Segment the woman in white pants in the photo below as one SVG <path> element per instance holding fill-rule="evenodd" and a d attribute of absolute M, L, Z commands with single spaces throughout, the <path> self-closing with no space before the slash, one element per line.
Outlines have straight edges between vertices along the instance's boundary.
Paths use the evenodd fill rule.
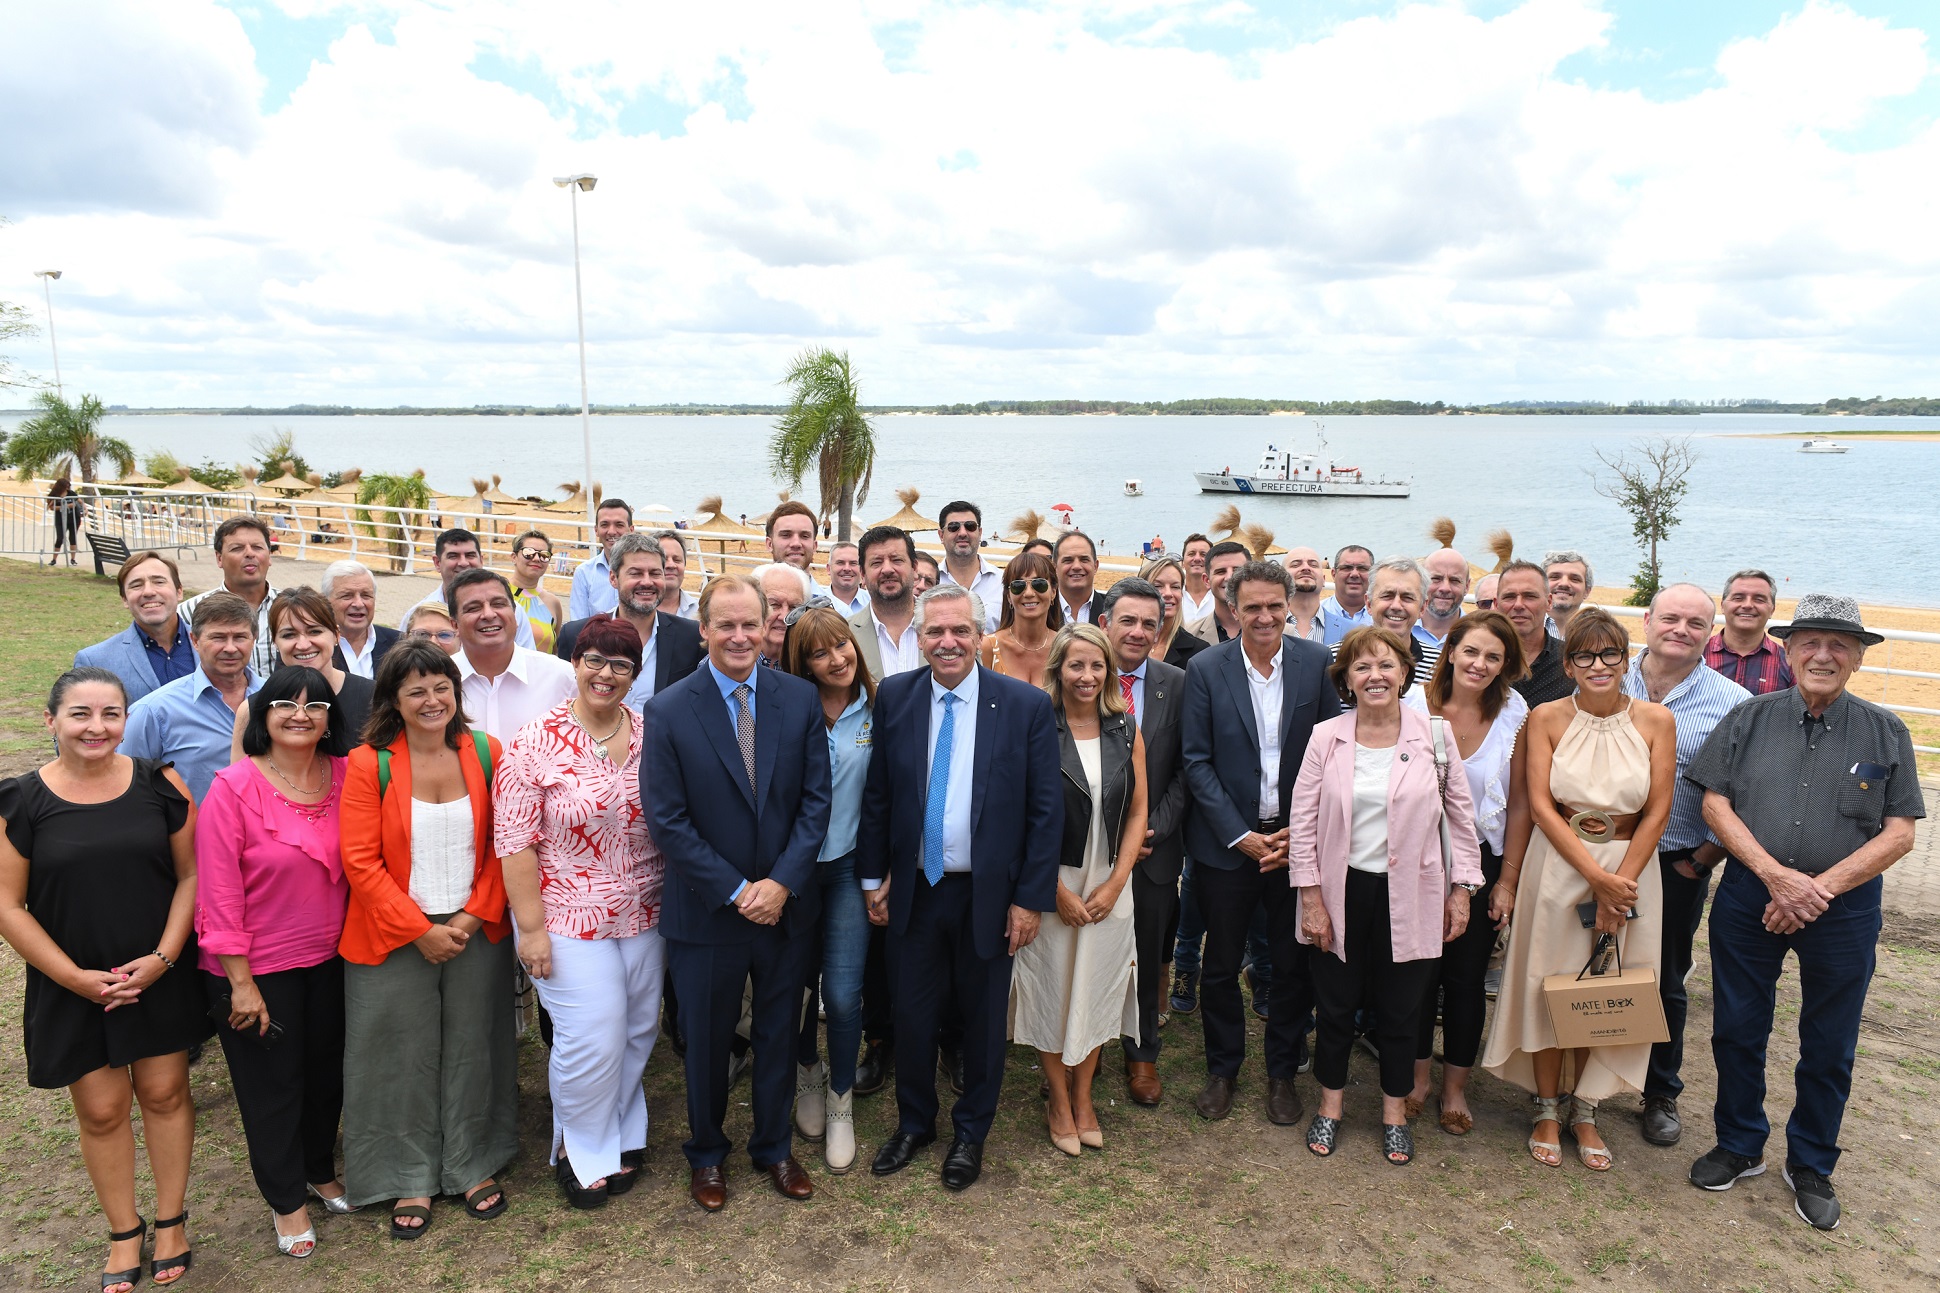
<path fill-rule="evenodd" d="M 642 643 L 631 623 L 604 614 L 593 617 L 580 632 L 573 655 L 578 694 L 515 735 L 496 779 L 495 827 L 520 956 L 554 1025 L 548 1075 L 555 1119 L 550 1154 L 563 1195 L 574 1208 L 591 1209 L 632 1188 L 644 1161 L 649 1119 L 641 1081 L 658 1032 L 665 950 L 657 927 L 664 860 L 649 837 L 640 788 L 642 717 L 623 702 L 642 661 Z"/>

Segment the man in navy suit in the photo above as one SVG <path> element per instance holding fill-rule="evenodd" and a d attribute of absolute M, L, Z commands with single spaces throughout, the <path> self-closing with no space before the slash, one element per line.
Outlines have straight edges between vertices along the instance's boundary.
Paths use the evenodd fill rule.
<path fill-rule="evenodd" d="M 875 753 L 869 765 L 857 842 L 858 871 L 873 923 L 888 927 L 888 967 L 894 993 L 898 1126 L 871 1165 L 875 1175 L 894 1174 L 937 1137 L 936 1048 L 940 1017 L 953 992 L 963 1017 L 964 1092 L 953 1109 L 954 1140 L 941 1168 L 944 1186 L 960 1191 L 976 1181 L 1002 1083 L 1013 958 L 1037 933 L 1041 912 L 1054 910 L 1063 815 L 1058 740 L 1052 707 L 1045 692 L 977 665 L 984 611 L 974 593 L 945 583 L 919 597 L 915 624 L 928 667 L 885 678 L 878 688 L 874 722 Z"/>
<path fill-rule="evenodd" d="M 107 668 L 121 680 L 130 705 L 166 683 L 194 673 L 198 666 L 189 630 L 180 613 L 181 590 L 178 567 L 174 561 L 154 550 L 133 553 L 117 572 L 117 587 L 131 614 L 131 625 L 109 638 L 76 651 L 74 666 Z"/>
<path fill-rule="evenodd" d="M 648 747 L 641 771 L 642 793 L 666 867 L 660 921 L 687 1041 L 685 1060 L 690 1137 L 683 1147 L 691 1167 L 690 1196 L 708 1212 L 724 1207 L 729 1057 L 746 984 L 752 982 L 752 1160 L 786 1198 L 807 1199 L 813 1187 L 792 1153 L 791 1111 L 796 1083 L 794 1053 L 803 982 L 821 911 L 818 858 L 830 818 L 830 763 L 821 701 L 813 683 L 758 665 L 768 605 L 759 587 L 744 576 L 724 576 L 711 582 L 700 598 L 701 633 L 709 651 L 706 665 L 654 697 L 646 712 Z"/>
<path fill-rule="evenodd" d="M 1298 897 L 1288 884 L 1288 812 L 1291 795 L 1313 726 L 1342 712 L 1338 695 L 1327 681 L 1328 651 L 1318 643 L 1284 636 L 1293 579 L 1283 567 L 1259 559 L 1243 565 L 1221 589 L 1241 628 L 1239 637 L 1198 653 L 1188 665 L 1181 731 L 1181 760 L 1191 799 L 1186 821 L 1186 850 L 1194 860 L 1197 895 L 1207 925 L 1201 991 L 1208 1079 L 1194 1106 L 1207 1119 L 1228 1116 L 1245 1052 L 1245 1024 L 1237 977 L 1250 923 L 1257 909 L 1265 911 L 1273 974 L 1272 1005 L 1265 1032 L 1268 1118 L 1277 1125 L 1292 1125 L 1303 1112 L 1294 1084 L 1313 998 L 1307 968 L 1308 947 L 1297 942 Z"/>
<path fill-rule="evenodd" d="M 333 664 L 338 668 L 368 679 L 374 678 L 376 668 L 401 635 L 400 631 L 376 623 L 377 598 L 373 573 L 360 562 L 347 558 L 329 563 L 319 581 L 319 589 L 332 605 L 339 640 L 333 655 Z"/>

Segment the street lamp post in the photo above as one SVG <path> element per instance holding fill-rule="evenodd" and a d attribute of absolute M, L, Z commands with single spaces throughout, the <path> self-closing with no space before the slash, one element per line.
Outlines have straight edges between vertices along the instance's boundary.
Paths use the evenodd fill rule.
<path fill-rule="evenodd" d="M 590 409 L 588 398 L 584 317 L 577 218 L 577 192 L 594 190 L 598 178 L 588 172 L 554 179 L 555 185 L 569 190 L 572 208 L 576 308 L 578 327 L 579 361 L 582 392 L 582 430 L 586 502 L 589 527 L 589 546 L 597 543 L 597 505 L 593 497 L 593 474 L 590 429 Z"/>
<path fill-rule="evenodd" d="M 56 377 L 57 392 L 64 400 L 64 390 L 61 380 L 58 359 L 58 349 L 52 312 L 50 280 L 58 280 L 63 275 L 61 270 L 36 271 L 34 276 L 42 278 L 46 306 L 50 340 Z"/>

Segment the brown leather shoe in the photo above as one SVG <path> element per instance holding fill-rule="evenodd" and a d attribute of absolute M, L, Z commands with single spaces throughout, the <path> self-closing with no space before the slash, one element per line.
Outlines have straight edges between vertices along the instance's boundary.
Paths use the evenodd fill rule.
<path fill-rule="evenodd" d="M 1302 1117 L 1304 1109 L 1293 1078 L 1269 1078 L 1266 1102 L 1266 1110 L 1269 1120 L 1276 1125 L 1286 1126 L 1296 1124 Z"/>
<path fill-rule="evenodd" d="M 1220 1120 L 1228 1116 L 1231 1111 L 1236 1087 L 1235 1078 L 1218 1075 L 1209 1075 L 1206 1084 L 1195 1100 L 1194 1107 L 1200 1115 L 1209 1120 Z"/>
<path fill-rule="evenodd" d="M 1148 1107 L 1160 1104 L 1162 1087 L 1153 1062 L 1128 1061 L 1126 1066 L 1128 1086 L 1130 1099 L 1136 1104 Z"/>
<path fill-rule="evenodd" d="M 708 1212 L 717 1212 L 725 1206 L 727 1192 L 723 1167 L 718 1166 L 693 1168 L 690 1178 L 690 1198 Z"/>
<path fill-rule="evenodd" d="M 806 1200 L 813 1195 L 813 1186 L 808 1176 L 796 1160 L 791 1156 L 763 1168 L 779 1194 L 791 1199 Z"/>

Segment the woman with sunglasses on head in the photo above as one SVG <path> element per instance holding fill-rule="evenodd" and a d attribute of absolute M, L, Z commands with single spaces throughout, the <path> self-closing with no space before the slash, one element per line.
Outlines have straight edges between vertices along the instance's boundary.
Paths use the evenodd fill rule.
<path fill-rule="evenodd" d="M 465 724 L 457 663 L 431 643 L 415 638 L 395 644 L 377 668 L 375 705 L 361 744 L 350 753 L 344 791 L 343 862 L 352 893 L 339 950 L 346 961 L 345 1178 L 354 1205 L 393 1201 L 390 1230 L 393 1239 L 414 1240 L 428 1228 L 434 1196 L 458 1197 L 471 1218 L 491 1219 L 508 1206 L 496 1175 L 517 1151 L 516 1021 L 505 1000 L 514 962 L 501 868 L 493 843 L 492 777 L 504 757 L 497 741 Z"/>
<path fill-rule="evenodd" d="M 403 630 L 405 636 L 417 635 L 429 640 L 448 655 L 458 655 L 462 645 L 451 614 L 444 606 L 429 602 L 414 608 L 406 620 Z"/>
<path fill-rule="evenodd" d="M 1157 587 L 1161 595 L 1163 613 L 1158 641 L 1150 654 L 1165 663 L 1181 669 L 1186 668 L 1191 658 L 1208 645 L 1194 634 L 1184 632 L 1186 571 L 1179 558 L 1161 554 L 1146 562 L 1138 575 Z"/>
<path fill-rule="evenodd" d="M 532 529 L 519 535 L 512 544 L 511 581 L 514 601 L 526 614 L 533 631 L 535 649 L 548 654 L 554 650 L 558 628 L 566 622 L 565 610 L 557 596 L 544 588 L 542 580 L 551 567 L 553 552 L 551 540 L 543 531 Z"/>
<path fill-rule="evenodd" d="M 1002 576 L 1005 600 L 997 630 L 985 637 L 981 650 L 982 665 L 1035 686 L 1043 686 L 1053 641 L 1065 621 L 1057 594 L 1055 568 L 1051 558 L 1035 551 L 1026 551 L 1011 559 Z"/>
<path fill-rule="evenodd" d="M 495 834 L 518 952 L 553 1023 L 547 1076 L 553 1105 L 549 1157 L 565 1200 L 574 1208 L 591 1209 L 632 1188 L 644 1163 L 649 1121 L 641 1080 L 659 1031 L 665 952 L 658 926 L 664 860 L 648 833 L 641 780 L 642 716 L 623 703 L 644 658 L 640 634 L 627 620 L 602 612 L 585 621 L 573 645 L 576 694 L 514 735 L 496 779 Z"/>
<path fill-rule="evenodd" d="M 314 1194 L 333 1212 L 350 1211 L 333 1159 L 341 1110 L 344 1031 L 343 963 L 337 953 L 349 894 L 340 856 L 339 810 L 348 740 L 328 679 L 314 669 L 284 665 L 249 700 L 240 760 L 217 774 L 198 812 L 196 930 L 210 1001 L 226 1003 L 217 1032 L 228 1063 L 256 1184 L 272 1210 L 278 1249 L 288 1257 L 307 1258 L 317 1245 L 305 1198 Z"/>
<path fill-rule="evenodd" d="M 1535 829 L 1518 874 L 1507 860 L 1493 894 L 1490 913 L 1511 930 L 1498 1003 L 1482 1066 L 1535 1094 L 1530 1154 L 1547 1167 L 1561 1164 L 1560 1128 L 1570 1127 L 1582 1164 L 1594 1171 L 1609 1171 L 1613 1159 L 1596 1126 L 1597 1104 L 1608 1096 L 1644 1087 L 1651 1047 L 1648 1043 L 1560 1050 L 1541 986 L 1546 975 L 1581 972 L 1600 936 L 1611 935 L 1626 969 L 1659 967 L 1662 913 L 1655 849 L 1669 815 L 1676 771 L 1675 723 L 1667 707 L 1628 697 L 1621 688 L 1629 660 L 1629 636 L 1607 611 L 1587 606 L 1571 617 L 1563 645 L 1564 668 L 1577 693 L 1533 708 L 1527 723 L 1527 799 Z M 1578 908 L 1594 903 L 1593 929 L 1586 929 Z"/>
<path fill-rule="evenodd" d="M 312 669 L 324 676 L 331 688 L 347 741 L 354 746 L 372 709 L 373 682 L 337 666 L 335 658 L 339 643 L 335 617 L 330 601 L 314 588 L 301 586 L 281 591 L 269 606 L 268 617 L 273 643 L 280 665 Z M 232 734 L 231 763 L 243 759 L 242 737 L 249 721 L 247 709 L 238 709 Z"/>
<path fill-rule="evenodd" d="M 806 1139 L 822 1139 L 825 1163 L 834 1174 L 846 1173 L 854 1162 L 853 1096 L 862 1029 L 862 982 L 871 928 L 855 869 L 855 847 L 863 790 L 871 755 L 875 684 L 861 658 L 853 630 L 834 607 L 808 606 L 791 613 L 784 649 L 784 669 L 815 684 L 820 694 L 829 743 L 832 799 L 829 829 L 819 856 L 822 903 L 818 954 L 811 956 L 807 987 L 812 990 L 819 980 L 828 1033 L 828 1065 L 824 1072 L 816 1048 L 817 1011 L 805 1008 L 797 1055 L 799 1069 L 795 1126 Z"/>

